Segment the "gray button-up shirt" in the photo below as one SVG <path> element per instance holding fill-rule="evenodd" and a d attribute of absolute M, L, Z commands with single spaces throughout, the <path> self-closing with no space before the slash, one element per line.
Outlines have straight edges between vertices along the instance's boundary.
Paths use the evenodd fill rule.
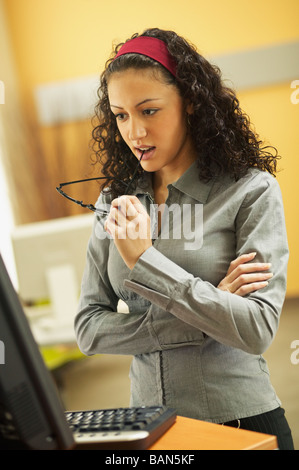
<path fill-rule="evenodd" d="M 164 212 L 168 217 L 158 234 L 153 233 L 153 244 L 142 256 L 131 271 L 127 268 L 112 240 L 103 229 L 103 220 L 96 216 L 92 235 L 88 246 L 86 267 L 83 279 L 79 309 L 75 321 L 75 328 L 79 347 L 86 354 L 127 354 L 133 356 L 130 373 L 132 406 L 164 404 L 175 408 L 180 415 L 218 423 L 255 415 L 278 407 L 280 402 L 270 382 L 267 365 L 261 354 L 266 350 L 275 336 L 285 295 L 288 249 L 281 193 L 277 181 L 267 173 L 252 169 L 237 182 L 228 177 L 216 178 L 206 184 L 199 180 L 195 163 L 176 182 L 168 186 L 167 208 L 175 208 Z M 218 289 L 217 285 L 225 276 L 231 261 L 240 255 L 253 252 L 257 253 L 255 261 L 272 263 L 271 270 L 274 274 L 267 287 L 243 297 Z M 156 224 L 156 214 L 150 174 L 148 180 L 136 189 L 135 194 L 151 213 L 154 233 Z M 120 298 L 128 305 L 129 313 L 122 313 L 116 310 Z M 102 193 L 97 204 L 109 207 L 110 197 Z M 189 225 L 192 212 L 193 226 Z"/>

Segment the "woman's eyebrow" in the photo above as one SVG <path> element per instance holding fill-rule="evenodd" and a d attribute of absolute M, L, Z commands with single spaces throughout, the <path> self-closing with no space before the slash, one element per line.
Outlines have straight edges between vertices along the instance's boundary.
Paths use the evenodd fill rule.
<path fill-rule="evenodd" d="M 160 100 L 160 98 L 150 98 L 146 99 L 140 102 L 135 105 L 136 108 L 143 104 L 147 103 L 147 102 Z M 112 104 L 110 104 L 110 106 L 115 108 L 122 109 L 123 109 L 123 107 Z"/>
<path fill-rule="evenodd" d="M 135 105 L 137 106 L 134 107 L 137 107 L 141 105 L 151 101 L 156 101 L 160 99 L 158 98 L 150 98 L 146 99 L 142 101 Z"/>
<path fill-rule="evenodd" d="M 118 108 L 119 109 L 124 109 L 120 106 L 118 106 L 116 105 L 110 104 L 110 107 Z"/>

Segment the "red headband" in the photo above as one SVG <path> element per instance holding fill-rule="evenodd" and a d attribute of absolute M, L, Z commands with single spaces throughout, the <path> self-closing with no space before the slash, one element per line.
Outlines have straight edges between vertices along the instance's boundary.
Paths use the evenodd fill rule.
<path fill-rule="evenodd" d="M 151 58 L 158 62 L 166 68 L 172 75 L 176 76 L 176 65 L 167 48 L 165 42 L 157 38 L 146 36 L 140 36 L 124 43 L 118 52 L 114 59 L 114 60 L 120 56 L 125 54 L 132 53 L 142 54 Z"/>

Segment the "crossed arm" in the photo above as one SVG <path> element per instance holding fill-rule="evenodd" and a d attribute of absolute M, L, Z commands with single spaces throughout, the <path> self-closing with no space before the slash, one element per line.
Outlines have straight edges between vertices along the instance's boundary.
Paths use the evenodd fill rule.
<path fill-rule="evenodd" d="M 122 197 L 113 201 L 105 227 L 114 239 L 114 244 L 130 271 L 124 283 L 125 288 L 137 294 L 145 303 L 150 302 L 151 308 L 132 311 L 127 316 L 116 312 L 117 296 L 112 287 L 105 268 L 109 254 L 109 239 L 100 240 L 94 235 L 89 246 L 87 263 L 83 281 L 79 309 L 75 322 L 78 343 L 85 354 L 105 353 L 138 354 L 155 351 L 188 343 L 201 344 L 203 333 L 221 343 L 254 354 L 261 354 L 268 347 L 276 333 L 285 293 L 288 251 L 282 202 L 279 187 L 274 180 L 265 177 L 252 179 L 239 197 L 240 207 L 235 223 L 236 237 L 236 259 L 232 261 L 223 279 L 215 285 L 194 276 L 156 250 L 152 244 L 148 215 L 139 200 L 131 196 Z M 269 263 L 255 263 L 255 248 L 259 259 L 273 263 L 273 279 Z M 143 237 L 135 236 L 142 227 Z M 131 214 L 127 210 L 127 205 L 131 208 Z"/>
<path fill-rule="evenodd" d="M 144 207 L 136 196 L 122 196 L 112 201 L 110 212 L 105 224 L 105 230 L 112 236 L 120 254 L 129 268 L 132 269 L 140 257 L 152 244 L 150 233 L 150 221 L 149 216 Z M 216 286 L 221 290 L 230 292 L 240 296 L 244 296 L 267 286 L 269 281 L 273 275 L 269 270 L 271 266 L 269 263 L 256 263 L 252 262 L 257 254 L 253 253 L 244 254 L 232 261 L 224 279 Z M 142 236 L 138 237 L 138 234 L 142 234 Z"/>

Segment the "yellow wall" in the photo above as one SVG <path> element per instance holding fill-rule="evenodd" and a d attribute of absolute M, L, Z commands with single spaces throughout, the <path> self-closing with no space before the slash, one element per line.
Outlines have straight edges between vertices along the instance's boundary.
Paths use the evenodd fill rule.
<path fill-rule="evenodd" d="M 208 56 L 290 41 L 299 38 L 298 20 L 299 16 L 299 0 L 252 0 L 248 2 L 237 0 L 216 0 L 212 1 L 190 0 L 152 0 L 144 3 L 139 0 L 116 0 L 112 1 L 94 0 L 4 0 L 23 99 L 30 101 L 34 86 L 44 83 L 99 73 L 111 50 L 111 43 L 123 40 L 135 32 L 139 32 L 148 27 L 158 27 L 175 30 L 193 42 L 204 55 Z M 289 267 L 288 295 L 299 295 L 299 283 L 297 277 L 297 265 L 299 258 L 298 188 L 297 177 L 299 170 L 299 139 L 298 124 L 299 104 L 292 104 L 290 98 L 292 90 L 289 83 L 243 92 L 239 95 L 243 109 L 250 115 L 260 136 L 278 148 L 283 158 L 279 165 L 283 170 L 278 176 L 284 199 L 291 255 Z"/>
<path fill-rule="evenodd" d="M 297 0 L 253 0 L 249 2 L 234 0 L 215 0 L 211 2 L 207 0 L 152 0 L 144 3 L 139 0 L 116 0 L 112 1 L 96 0 L 5 0 L 15 48 L 15 52 L 23 85 L 27 87 L 52 80 L 68 78 L 98 71 L 111 51 L 111 41 L 122 40 L 136 31 L 140 33 L 144 28 L 155 26 L 175 30 L 195 43 L 204 54 L 216 54 L 255 47 L 262 45 L 288 41 L 298 37 L 298 18 L 299 8 Z"/>

